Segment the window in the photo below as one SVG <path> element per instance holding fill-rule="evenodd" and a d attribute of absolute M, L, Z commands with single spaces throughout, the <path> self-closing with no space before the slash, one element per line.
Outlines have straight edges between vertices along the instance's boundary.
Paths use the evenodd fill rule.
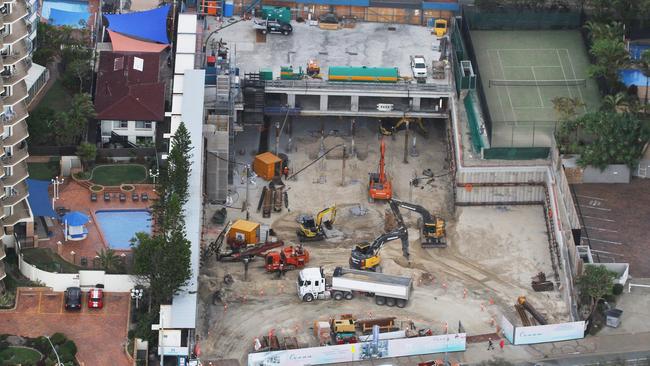
<path fill-rule="evenodd" d="M 142 147 L 149 147 L 153 146 L 153 137 L 145 137 L 140 136 L 136 137 L 136 144 Z"/>
<path fill-rule="evenodd" d="M 151 129 L 152 127 L 152 122 L 150 121 L 136 121 L 136 129 Z"/>
<path fill-rule="evenodd" d="M 4 172 L 5 176 L 9 177 L 10 176 L 12 175 L 12 167 L 4 167 Z"/>
<path fill-rule="evenodd" d="M 113 128 L 118 129 L 124 129 L 128 128 L 128 121 L 114 121 L 113 124 Z"/>
<path fill-rule="evenodd" d="M 122 70 L 124 67 L 124 57 L 122 56 L 123 57 L 118 57 L 114 58 L 114 71 Z"/>

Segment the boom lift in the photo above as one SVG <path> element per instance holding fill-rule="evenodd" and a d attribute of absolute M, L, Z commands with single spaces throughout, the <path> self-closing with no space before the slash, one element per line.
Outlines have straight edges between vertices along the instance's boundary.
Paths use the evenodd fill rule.
<path fill-rule="evenodd" d="M 372 203 L 375 199 L 388 200 L 392 199 L 392 185 L 385 172 L 385 163 L 384 159 L 385 155 L 385 143 L 382 138 L 380 146 L 380 154 L 379 169 L 377 173 L 369 173 L 369 199 Z"/>
<path fill-rule="evenodd" d="M 409 251 L 408 232 L 398 207 L 390 201 L 392 210 L 398 223 L 398 227 L 390 232 L 383 234 L 378 237 L 371 243 L 363 243 L 356 245 L 351 254 L 349 261 L 351 268 L 363 270 L 370 270 L 374 271 L 381 262 L 381 258 L 379 253 L 386 243 L 397 239 L 401 239 L 403 255 L 408 261 L 409 257 Z"/>
<path fill-rule="evenodd" d="M 422 219 L 421 230 L 421 244 L 423 248 L 436 247 L 446 247 L 446 234 L 445 221 L 441 218 L 436 216 L 432 216 L 425 208 L 419 205 L 405 202 L 393 198 L 390 203 L 397 206 L 399 211 L 399 207 L 405 208 L 405 209 L 416 212 L 421 215 Z"/>
<path fill-rule="evenodd" d="M 323 225 L 330 230 L 334 223 L 336 215 L 336 206 L 334 205 L 319 212 L 316 217 L 310 216 L 303 217 L 299 224 L 299 228 L 296 233 L 300 242 L 309 241 L 317 241 L 321 240 L 325 237 L 325 233 L 323 229 Z M 329 220 L 323 220 L 329 214 Z"/>

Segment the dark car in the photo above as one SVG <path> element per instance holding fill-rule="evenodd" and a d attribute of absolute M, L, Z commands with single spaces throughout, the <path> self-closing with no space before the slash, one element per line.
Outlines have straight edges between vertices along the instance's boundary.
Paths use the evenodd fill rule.
<path fill-rule="evenodd" d="M 263 29 L 260 31 L 264 34 L 269 33 L 280 33 L 284 35 L 288 35 L 292 33 L 293 29 L 291 25 L 287 23 L 282 23 L 275 21 L 268 20 L 266 25 L 266 29 Z"/>
<path fill-rule="evenodd" d="M 70 287 L 65 290 L 64 296 L 64 302 L 66 310 L 81 310 L 82 304 L 82 290 L 78 287 Z"/>

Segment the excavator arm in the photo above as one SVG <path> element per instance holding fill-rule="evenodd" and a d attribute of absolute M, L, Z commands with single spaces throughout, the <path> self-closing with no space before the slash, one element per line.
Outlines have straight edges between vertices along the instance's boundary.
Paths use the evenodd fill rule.
<path fill-rule="evenodd" d="M 401 207 L 420 214 L 422 218 L 422 231 L 423 235 L 422 244 L 425 247 L 442 247 L 446 246 L 446 238 L 445 221 L 438 217 L 433 216 L 423 207 L 419 205 L 405 202 L 393 198 L 390 202 L 392 211 L 399 211 L 399 207 Z"/>
<path fill-rule="evenodd" d="M 433 220 L 431 214 L 423 207 L 419 205 L 405 202 L 397 199 L 391 199 L 391 208 L 394 203 L 397 207 L 401 207 L 411 211 L 416 212 L 421 215 L 424 224 L 432 224 Z M 400 210 L 397 208 L 398 212 Z"/>
<path fill-rule="evenodd" d="M 318 213 L 316 219 L 316 223 L 317 227 L 321 227 L 323 223 L 324 218 L 328 215 L 329 215 L 329 220 L 325 221 L 326 226 L 330 226 L 335 223 L 336 213 L 336 206 L 334 205 L 330 207 L 323 210 Z"/>

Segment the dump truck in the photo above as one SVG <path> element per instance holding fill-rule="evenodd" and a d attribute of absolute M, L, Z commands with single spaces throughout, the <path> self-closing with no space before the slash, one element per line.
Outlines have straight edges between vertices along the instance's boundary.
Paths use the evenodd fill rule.
<path fill-rule="evenodd" d="M 377 305 L 397 306 L 401 308 L 405 307 L 409 299 L 412 286 L 412 278 L 358 270 L 336 267 L 329 282 L 325 275 L 323 268 L 310 267 L 300 271 L 297 282 L 298 297 L 305 302 L 311 302 L 317 299 L 352 300 L 355 293 L 359 293 L 374 296 Z"/>

